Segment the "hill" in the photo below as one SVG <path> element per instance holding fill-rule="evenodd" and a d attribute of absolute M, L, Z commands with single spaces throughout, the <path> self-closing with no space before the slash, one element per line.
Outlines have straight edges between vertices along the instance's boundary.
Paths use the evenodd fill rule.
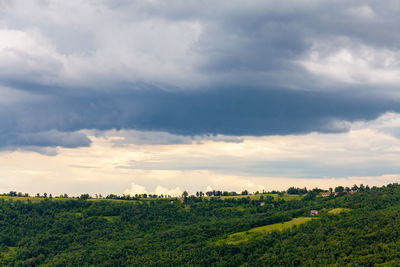
<path fill-rule="evenodd" d="M 246 197 L 191 197 L 183 199 L 125 200 L 41 199 L 4 197 L 0 198 L 0 266 L 7 266 L 221 266 L 276 266 L 281 265 L 310 266 L 335 264 L 339 266 L 352 265 L 370 266 L 379 264 L 400 265 L 400 185 L 391 184 L 383 187 L 360 190 L 354 194 L 334 195 L 323 197 L 310 193 L 302 198 L 289 199 L 267 196 L 262 198 Z"/>

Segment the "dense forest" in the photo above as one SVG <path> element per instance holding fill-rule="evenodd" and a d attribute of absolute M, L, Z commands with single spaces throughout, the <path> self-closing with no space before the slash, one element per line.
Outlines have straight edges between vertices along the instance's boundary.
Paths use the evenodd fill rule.
<path fill-rule="evenodd" d="M 214 266 L 291 266 L 346 265 L 365 266 L 381 265 L 400 266 L 400 184 L 391 184 L 383 187 L 363 187 L 353 191 L 338 189 L 341 194 L 329 194 L 323 198 L 322 192 L 301 190 L 302 195 L 288 197 L 284 194 L 267 194 L 228 196 L 186 196 L 182 198 L 120 199 L 61 198 L 12 196 L 0 198 L 0 266 Z"/>

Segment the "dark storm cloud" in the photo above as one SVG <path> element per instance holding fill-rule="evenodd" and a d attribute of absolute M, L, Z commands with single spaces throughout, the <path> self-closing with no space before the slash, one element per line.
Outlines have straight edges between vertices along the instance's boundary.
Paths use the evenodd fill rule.
<path fill-rule="evenodd" d="M 24 103 L 22 108 L 14 106 L 9 110 L 8 116 L 3 116 L 0 121 L 3 135 L 1 146 L 12 144 L 73 147 L 90 145 L 90 141 L 82 133 L 67 134 L 83 129 L 128 129 L 162 131 L 184 135 L 213 135 L 217 134 L 232 135 L 280 135 L 309 133 L 314 131 L 330 133 L 347 131 L 348 129 L 344 121 L 371 120 L 387 111 L 399 111 L 400 107 L 398 101 L 366 95 L 343 92 L 313 92 L 278 89 L 254 88 L 234 88 L 230 87 L 198 91 L 182 92 L 161 90 L 156 88 L 138 91 L 120 90 L 113 93 L 99 93 L 95 96 L 78 97 L 65 95 L 34 103 Z M 17 133 L 15 138 L 7 138 L 13 133 Z"/>
<path fill-rule="evenodd" d="M 89 146 L 91 143 L 90 139 L 83 133 L 71 132 L 59 132 L 55 130 L 51 130 L 43 132 L 39 132 L 25 133 L 20 131 L 11 131 L 13 130 L 19 130 L 17 129 L 9 129 L 10 131 L 7 132 L 3 131 L 0 134 L 0 149 L 9 149 L 13 150 L 19 146 L 26 147 L 55 147 L 59 146 L 67 148 L 73 148 L 85 146 Z M 32 123 L 36 123 L 33 120 Z"/>
<path fill-rule="evenodd" d="M 77 2 L 31 2 L 27 4 L 31 15 L 25 16 L 24 1 L 9 2 L 1 11 L 0 44 L 0 86 L 7 86 L 19 94 L 7 93 L 10 100 L 0 100 L 0 147 L 26 146 L 43 147 L 76 147 L 90 145 L 90 139 L 78 131 L 84 129 L 128 129 L 160 131 L 183 135 L 280 135 L 309 133 L 315 131 L 329 133 L 348 131 L 347 122 L 373 119 L 388 111 L 399 111 L 396 74 L 400 69 L 400 33 L 397 29 L 400 21 L 398 1 L 377 2 L 373 1 L 248 1 L 126 1 Z M 324 72 L 329 79 L 317 75 L 298 62 L 310 62 L 310 53 L 317 50 L 316 63 L 330 70 L 334 75 Z M 337 72 L 343 76 L 342 67 L 355 62 L 354 70 L 361 65 L 360 71 L 335 80 Z M 330 66 L 329 56 L 337 54 L 344 49 L 351 58 L 333 60 L 336 65 Z M 374 71 L 386 79 L 370 84 L 368 79 L 375 76 Z M 64 9 L 72 9 L 75 16 L 73 20 Z M 363 49 L 368 52 L 356 54 Z"/>

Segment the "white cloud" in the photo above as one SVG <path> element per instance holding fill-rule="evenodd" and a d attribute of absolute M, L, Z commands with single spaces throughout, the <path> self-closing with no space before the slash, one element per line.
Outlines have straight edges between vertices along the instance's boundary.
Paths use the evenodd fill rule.
<path fill-rule="evenodd" d="M 153 193 L 154 194 L 161 195 L 161 194 L 174 196 L 178 196 L 182 195 L 183 191 L 178 187 L 177 187 L 173 189 L 169 189 L 161 186 L 157 186 Z"/>
<path fill-rule="evenodd" d="M 130 188 L 125 190 L 124 193 L 126 195 L 131 195 L 148 193 L 145 187 L 138 185 L 132 182 L 131 186 Z"/>
<path fill-rule="evenodd" d="M 398 138 L 400 138 L 400 114 L 398 113 L 388 112 L 376 119 L 371 121 L 357 122 L 354 123 L 352 127 L 355 129 L 369 128 L 381 132 L 392 135 Z"/>
<path fill-rule="evenodd" d="M 4 16 L 5 22 L 0 30 L 0 75 L 8 78 L 28 75 L 29 81 L 48 84 L 82 86 L 97 88 L 101 85 L 111 85 L 122 82 L 149 82 L 153 84 L 164 84 L 181 85 L 203 78 L 193 73 L 193 67 L 198 59 L 192 48 L 201 34 L 203 28 L 198 22 L 189 20 L 173 21 L 155 17 L 147 16 L 133 8 L 128 15 L 121 11 L 108 7 L 103 2 L 93 3 L 89 1 L 54 1 L 46 2 L 32 1 L 28 3 L 24 1 L 17 1 L 4 9 Z"/>
<path fill-rule="evenodd" d="M 213 188 L 211 186 L 207 186 L 205 192 L 213 191 Z"/>
<path fill-rule="evenodd" d="M 133 182 L 132 182 L 130 188 L 125 190 L 124 193 L 125 195 L 129 195 L 133 196 L 137 194 L 139 195 L 142 194 L 150 194 L 163 195 L 178 196 L 182 195 L 182 190 L 178 187 L 177 187 L 173 189 L 169 189 L 162 186 L 158 185 L 153 192 L 149 192 L 144 186 L 138 185 Z"/>
<path fill-rule="evenodd" d="M 63 59 L 61 55 L 56 52 L 56 48 L 36 29 L 30 29 L 26 31 L 4 29 L 0 29 L 0 77 L 7 79 L 12 79 L 19 80 L 28 79 L 31 83 L 32 81 L 41 82 L 46 84 L 56 81 L 59 73 L 63 67 Z"/>
<path fill-rule="evenodd" d="M 345 38 L 340 38 L 336 40 L 324 41 L 315 41 L 313 47 L 306 58 L 296 62 L 313 74 L 341 82 L 350 84 L 383 85 L 400 85 L 400 52 L 382 48 L 375 48 L 353 42 Z"/>

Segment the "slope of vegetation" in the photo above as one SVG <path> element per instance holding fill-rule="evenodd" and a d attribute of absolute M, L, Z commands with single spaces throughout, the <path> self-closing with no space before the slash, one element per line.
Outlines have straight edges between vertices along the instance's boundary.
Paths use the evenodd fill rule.
<path fill-rule="evenodd" d="M 246 241 L 253 240 L 262 236 L 272 231 L 282 231 L 293 227 L 293 226 L 305 223 L 313 218 L 307 217 L 299 217 L 286 222 L 271 224 L 264 226 L 256 227 L 246 231 L 231 234 L 226 238 L 219 240 L 216 244 L 238 244 Z"/>
<path fill-rule="evenodd" d="M 238 198 L 193 197 L 185 198 L 183 203 L 178 199 L 156 199 L 152 201 L 138 200 L 122 201 L 70 199 L 46 199 L 38 200 L 11 198 L 0 198 L 0 266 L 209 266 L 324 266 L 328 265 L 345 266 L 370 266 L 377 265 L 400 266 L 400 186 L 395 184 L 338 196 L 320 197 L 310 193 L 300 199 L 288 200 L 269 196 L 262 199 Z M 229 242 L 229 238 L 247 233 L 246 242 Z M 303 217 L 310 217 L 310 210 L 320 210 L 319 214 L 313 220 Z"/>
<path fill-rule="evenodd" d="M 328 211 L 330 214 L 337 214 L 343 212 L 347 212 L 351 210 L 352 209 L 344 208 L 335 208 Z"/>

